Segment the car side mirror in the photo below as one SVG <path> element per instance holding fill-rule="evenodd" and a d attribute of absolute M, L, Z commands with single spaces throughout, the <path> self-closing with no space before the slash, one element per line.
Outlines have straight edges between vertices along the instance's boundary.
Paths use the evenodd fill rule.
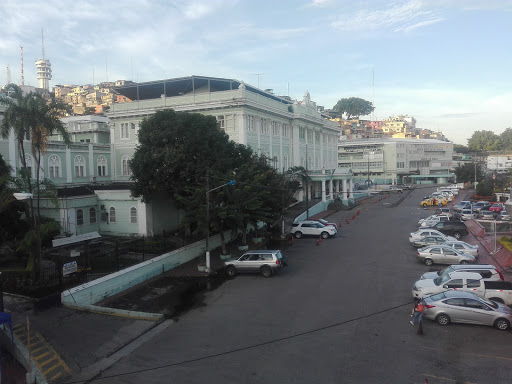
<path fill-rule="evenodd" d="M 448 289 L 448 285 L 444 284 L 446 285 L 443 285 L 443 287 L 444 289 Z"/>

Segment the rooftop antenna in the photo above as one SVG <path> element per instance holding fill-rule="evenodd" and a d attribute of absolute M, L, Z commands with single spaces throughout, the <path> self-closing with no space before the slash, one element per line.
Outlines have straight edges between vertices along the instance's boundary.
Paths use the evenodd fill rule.
<path fill-rule="evenodd" d="M 255 73 L 250 75 L 254 75 L 258 77 L 258 88 L 260 88 L 260 76 L 264 75 L 264 73 Z"/>
<path fill-rule="evenodd" d="M 20 44 L 21 56 L 21 85 L 24 86 L 24 67 L 23 52 L 23 48 Z"/>
<path fill-rule="evenodd" d="M 42 45 L 42 59 L 45 60 L 45 56 L 44 39 L 44 32 L 42 27 L 41 29 Z"/>
<path fill-rule="evenodd" d="M 7 65 L 7 83 L 5 84 L 10 84 L 11 82 L 11 72 L 10 67 L 11 66 Z"/>

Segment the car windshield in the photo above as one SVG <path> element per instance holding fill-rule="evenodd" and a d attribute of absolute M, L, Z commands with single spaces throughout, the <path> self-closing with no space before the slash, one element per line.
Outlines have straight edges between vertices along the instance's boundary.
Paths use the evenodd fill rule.
<path fill-rule="evenodd" d="M 445 276 L 454 271 L 455 269 L 451 266 L 448 267 L 438 272 L 438 275 L 441 276 Z"/>
<path fill-rule="evenodd" d="M 444 274 L 446 275 L 440 275 L 438 278 L 434 279 L 434 281 L 435 285 L 439 286 L 444 284 L 446 282 L 450 280 L 450 275 L 448 274 Z"/>

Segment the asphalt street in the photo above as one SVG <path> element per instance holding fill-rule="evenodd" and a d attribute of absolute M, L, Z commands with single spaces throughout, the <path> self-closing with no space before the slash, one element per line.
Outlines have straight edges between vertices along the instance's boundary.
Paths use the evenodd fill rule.
<path fill-rule="evenodd" d="M 432 187 L 362 205 L 354 221 L 350 218 L 356 211 L 335 213 L 328 219 L 342 224 L 341 233 L 318 244 L 314 238 L 297 239 L 288 249 L 289 265 L 281 274 L 267 279 L 258 275 L 241 275 L 206 293 L 202 305 L 182 315 L 177 322 L 167 327 L 152 338 L 147 338 L 90 383 L 302 383 L 426 383 L 509 383 L 512 358 L 512 333 L 499 331 L 490 327 L 457 324 L 443 327 L 425 319 L 422 335 L 418 335 L 415 328 L 409 324 L 412 302 L 411 287 L 424 271 L 441 269 L 419 264 L 415 258 L 415 250 L 408 241 L 409 233 L 416 229 L 418 219 L 428 216 L 430 212 L 418 206 L 421 198 L 432 191 Z"/>

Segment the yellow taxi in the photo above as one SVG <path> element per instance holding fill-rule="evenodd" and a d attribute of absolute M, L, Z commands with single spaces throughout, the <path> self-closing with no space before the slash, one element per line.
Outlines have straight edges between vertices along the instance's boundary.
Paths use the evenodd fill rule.
<path fill-rule="evenodd" d="M 420 204 L 420 206 L 424 207 L 433 206 L 446 206 L 448 202 L 446 198 L 426 198 L 428 199 L 424 199 Z"/>

